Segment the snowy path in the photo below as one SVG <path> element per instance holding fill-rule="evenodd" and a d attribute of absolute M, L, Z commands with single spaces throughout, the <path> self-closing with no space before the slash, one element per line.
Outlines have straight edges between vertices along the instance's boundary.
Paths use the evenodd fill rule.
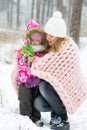
<path fill-rule="evenodd" d="M 33 124 L 31 120 L 26 116 L 25 117 L 20 115 L 18 111 L 18 102 L 16 94 L 12 86 L 10 76 L 11 70 L 13 69 L 13 65 L 10 65 L 0 64 L 0 89 L 5 92 L 3 94 L 2 102 L 4 102 L 4 104 L 1 104 L 5 107 L 1 107 L 0 112 L 0 130 L 50 130 L 49 125 L 46 125 L 49 123 L 50 119 L 50 113 L 42 113 L 42 120 L 46 121 L 45 122 L 45 123 L 44 127 L 40 128 Z M 74 115 L 69 115 L 70 122 L 71 126 L 71 130 L 87 130 L 87 100 L 86 100 L 79 109 Z M 1 69 L 2 68 L 4 69 Z"/>
<path fill-rule="evenodd" d="M 50 118 L 50 113 L 41 113 L 42 115 L 42 119 L 45 123 L 45 124 L 42 128 L 38 127 L 33 123 L 32 122 L 27 116 L 22 116 L 19 114 L 18 103 L 17 96 L 12 85 L 10 77 L 11 72 L 14 66 L 15 65 L 7 65 L 6 63 L 0 62 L 0 88 L 1 92 L 0 95 L 2 95 L 2 97 L 0 97 L 0 105 L 1 103 L 0 112 L 0 130 L 50 130 L 49 124 Z M 70 130 L 87 130 L 87 98 L 82 105 L 74 115 L 69 115 L 69 117 L 71 128 Z M 81 64 L 83 73 L 85 77 L 86 80 L 87 78 L 87 44 L 85 47 L 81 49 Z"/>

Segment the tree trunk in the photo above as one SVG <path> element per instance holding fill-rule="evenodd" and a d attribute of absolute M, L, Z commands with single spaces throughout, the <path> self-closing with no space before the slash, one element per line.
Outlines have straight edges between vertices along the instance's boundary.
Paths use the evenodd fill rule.
<path fill-rule="evenodd" d="M 50 3 L 51 5 L 50 0 L 47 0 L 47 17 L 51 16 L 50 15 Z"/>
<path fill-rule="evenodd" d="M 53 0 L 51 1 L 50 12 L 51 17 L 53 14 Z"/>
<path fill-rule="evenodd" d="M 57 0 L 57 4 L 56 7 L 57 5 L 57 10 L 61 11 L 63 15 L 63 0 Z"/>
<path fill-rule="evenodd" d="M 46 5 L 46 0 L 44 0 L 42 4 L 42 9 L 41 20 L 41 24 L 44 25 L 45 17 L 45 15 L 46 11 L 45 13 Z"/>
<path fill-rule="evenodd" d="M 19 18 L 20 14 L 20 0 L 17 0 L 17 29 L 19 29 L 20 23 L 19 19 L 21 18 Z"/>
<path fill-rule="evenodd" d="M 9 16 L 10 18 L 9 10 L 10 0 L 7 0 L 7 24 L 9 28 Z"/>
<path fill-rule="evenodd" d="M 12 28 L 13 18 L 13 0 L 8 0 L 7 5 L 7 15 L 8 27 Z"/>
<path fill-rule="evenodd" d="M 69 34 L 70 23 L 71 21 L 72 9 L 72 0 L 69 0 L 68 3 L 68 14 L 67 25 L 68 29 L 67 30 Z"/>
<path fill-rule="evenodd" d="M 34 4 L 34 0 L 32 0 L 32 4 L 31 7 L 32 5 L 31 14 L 31 18 L 34 18 L 34 9 L 35 5 Z"/>
<path fill-rule="evenodd" d="M 13 0 L 11 0 L 10 7 L 10 26 L 12 29 L 13 19 Z"/>
<path fill-rule="evenodd" d="M 72 38 L 74 39 L 76 43 L 79 43 L 79 34 L 80 30 L 81 16 L 82 6 L 83 0 L 74 0 L 72 4 L 72 13 L 71 22 L 70 29 L 69 33 Z"/>
<path fill-rule="evenodd" d="M 37 4 L 36 9 L 36 19 L 38 23 L 40 20 L 40 10 L 41 4 L 41 0 L 37 0 L 36 3 L 37 1 L 36 6 Z"/>

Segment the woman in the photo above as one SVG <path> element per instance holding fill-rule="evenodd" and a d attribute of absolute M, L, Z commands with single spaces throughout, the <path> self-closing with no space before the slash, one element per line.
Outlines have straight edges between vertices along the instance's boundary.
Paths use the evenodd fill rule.
<path fill-rule="evenodd" d="M 46 38 L 48 42 L 47 41 L 46 50 L 46 55 L 39 59 L 36 59 L 32 66 L 32 74 L 39 77 L 39 78 L 43 79 L 43 82 L 40 83 L 39 86 L 40 95 L 36 98 L 34 104 L 35 108 L 39 111 L 51 111 L 52 117 L 51 121 L 50 122 L 52 130 L 53 128 L 56 130 L 69 130 L 69 123 L 67 122 L 68 118 L 67 116 L 67 112 L 73 114 L 84 100 L 86 96 L 86 92 L 85 85 L 82 75 L 79 62 L 79 53 L 78 48 L 74 41 L 69 37 L 67 36 L 67 32 L 66 25 L 62 17 L 62 16 L 61 12 L 54 12 L 53 17 L 51 17 L 48 21 L 45 26 Z"/>

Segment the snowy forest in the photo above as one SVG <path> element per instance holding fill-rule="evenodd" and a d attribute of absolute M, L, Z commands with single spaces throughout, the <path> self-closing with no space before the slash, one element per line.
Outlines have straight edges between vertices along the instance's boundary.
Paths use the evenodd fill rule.
<path fill-rule="evenodd" d="M 15 32 L 15 36 L 16 34 L 18 39 L 20 36 L 20 34 L 23 34 L 26 25 L 31 18 L 35 20 L 40 23 L 43 27 L 44 29 L 44 26 L 49 17 L 52 16 L 52 13 L 57 10 L 61 11 L 66 22 L 68 29 L 68 34 L 74 38 L 77 43 L 79 42 L 79 36 L 86 36 L 87 34 L 87 12 L 87 1 L 85 0 L 25 0 L 27 1 L 21 0 L 0 0 L 0 27 L 1 29 L 5 29 L 4 35 L 8 34 L 6 32 L 7 29 L 12 30 Z M 14 41 L 16 39 L 16 35 L 14 39 L 13 37 L 10 37 L 10 39 L 13 38 Z M 2 38 L 4 38 L 4 36 L 0 36 Z M 6 37 L 4 40 L 7 39 Z"/>
<path fill-rule="evenodd" d="M 33 19 L 42 25 L 43 29 L 44 29 L 45 24 L 47 21 L 52 15 L 54 11 L 61 11 L 62 13 L 67 26 L 67 34 L 71 36 L 75 41 L 77 44 L 79 48 L 80 56 L 80 63 L 82 71 L 84 78 L 87 83 L 87 0 L 0 0 L 0 130 L 50 130 L 49 124 L 50 120 L 50 112 L 41 112 L 41 118 L 43 122 L 44 120 L 44 126 L 41 128 L 37 127 L 28 117 L 29 116 L 24 116 L 20 115 L 19 109 L 19 105 L 18 96 L 16 93 L 12 83 L 11 76 L 13 70 L 15 66 L 15 57 L 14 50 L 20 47 L 20 44 L 24 35 L 26 29 L 26 25 L 27 25 L 30 19 Z M 72 115 L 68 114 L 69 119 L 70 123 L 70 130 L 87 130 L 87 97 L 86 99 L 81 106 L 77 111 L 76 113 Z"/>

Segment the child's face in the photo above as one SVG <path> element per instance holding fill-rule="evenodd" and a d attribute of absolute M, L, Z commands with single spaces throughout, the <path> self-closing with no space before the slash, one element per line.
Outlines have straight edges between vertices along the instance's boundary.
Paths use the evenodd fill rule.
<path fill-rule="evenodd" d="M 31 44 L 34 45 L 40 45 L 41 43 L 41 41 L 33 39 L 31 39 Z"/>
<path fill-rule="evenodd" d="M 30 39 L 32 45 L 40 45 L 42 40 L 42 38 L 41 34 L 37 33 L 36 33 L 32 35 Z"/>

